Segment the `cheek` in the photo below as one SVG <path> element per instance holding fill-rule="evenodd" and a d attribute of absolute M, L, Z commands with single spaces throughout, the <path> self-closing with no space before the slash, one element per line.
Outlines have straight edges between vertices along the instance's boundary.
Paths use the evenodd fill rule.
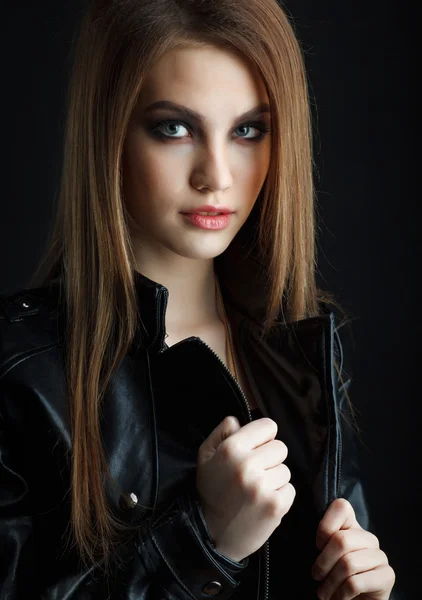
<path fill-rule="evenodd" d="M 164 152 L 156 145 L 145 143 L 133 143 L 129 140 L 125 148 L 124 169 L 124 186 L 126 199 L 131 206 L 139 210 L 140 204 L 149 210 L 154 209 L 154 198 L 166 198 L 171 199 L 177 197 L 177 192 L 185 186 L 186 179 L 184 171 L 180 167 L 180 160 L 170 152 Z M 163 203 L 160 199 L 160 208 L 163 209 Z M 142 204 L 140 201 L 142 195 Z"/>
<path fill-rule="evenodd" d="M 241 189 L 242 197 L 252 203 L 255 201 L 265 181 L 268 172 L 270 160 L 270 148 L 268 144 L 263 145 L 254 155 L 251 155 L 250 160 L 244 162 L 240 173 L 240 170 L 237 177 L 237 186 L 240 191 Z"/>

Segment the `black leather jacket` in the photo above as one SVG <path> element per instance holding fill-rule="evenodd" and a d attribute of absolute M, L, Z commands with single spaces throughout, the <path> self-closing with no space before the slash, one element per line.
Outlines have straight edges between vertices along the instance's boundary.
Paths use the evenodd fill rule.
<path fill-rule="evenodd" d="M 332 364 L 335 355 L 341 361 L 342 351 L 333 312 L 277 328 L 261 341 L 252 321 L 240 312 L 230 312 L 245 369 L 262 414 L 277 422 L 277 436 L 290 449 L 286 460 L 297 495 L 292 508 L 262 548 L 238 564 L 214 550 L 196 495 L 194 481 L 198 448 L 206 437 L 228 415 L 235 415 L 242 426 L 252 419 L 243 393 L 219 357 L 199 337 L 190 337 L 169 348 L 165 344 L 164 322 L 168 293 L 164 287 L 135 272 L 136 290 L 142 300 L 144 329 L 140 328 L 131 348 L 111 380 L 104 401 L 103 436 L 113 478 L 119 488 L 108 489 L 110 503 L 118 516 L 136 526 L 133 536 L 123 546 L 107 578 L 98 565 L 82 568 L 73 549 L 64 546 L 63 537 L 69 522 L 70 427 L 64 392 L 62 311 L 56 284 L 2 296 L 0 314 L 0 600 L 54 600 L 189 600 L 193 599 L 246 600 L 315 599 L 317 583 L 311 578 L 311 567 L 319 553 L 314 543 L 317 526 L 329 504 L 339 496 L 351 501 L 361 526 L 370 528 L 356 457 L 355 435 L 339 412 L 348 412 L 344 393 Z"/>

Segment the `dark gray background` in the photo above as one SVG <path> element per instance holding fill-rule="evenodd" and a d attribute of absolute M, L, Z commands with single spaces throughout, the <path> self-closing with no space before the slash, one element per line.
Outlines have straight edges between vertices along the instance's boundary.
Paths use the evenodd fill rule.
<path fill-rule="evenodd" d="M 420 193 L 417 187 L 420 129 L 418 125 L 420 109 L 414 90 L 421 72 L 412 25 L 420 20 L 420 3 L 336 0 L 312 2 L 303 0 L 286 2 L 305 52 L 313 102 L 316 179 L 320 217 L 319 250 L 320 284 L 334 292 L 353 321 L 346 345 L 347 357 L 353 373 L 352 399 L 359 412 L 362 438 L 367 448 L 362 447 L 362 467 L 377 534 L 397 574 L 397 586 L 406 591 L 406 597 L 414 598 L 419 588 L 416 577 L 421 551 L 419 509 L 421 505 L 420 400 L 419 372 L 421 323 L 419 283 L 420 271 Z M 64 120 L 63 97 L 68 70 L 68 54 L 73 27 L 83 2 L 11 2 L 3 7 L 3 22 L 8 26 L 3 33 L 3 115 L 5 158 L 0 225 L 0 292 L 9 292 L 25 286 L 42 252 L 55 208 L 61 159 L 61 137 Z"/>

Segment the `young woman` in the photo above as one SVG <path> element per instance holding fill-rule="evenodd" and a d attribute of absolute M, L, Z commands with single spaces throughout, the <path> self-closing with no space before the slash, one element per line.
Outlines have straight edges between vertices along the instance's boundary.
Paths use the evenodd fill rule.
<path fill-rule="evenodd" d="M 288 19 L 275 0 L 112 0 L 92 2 L 82 19 L 70 84 L 60 200 L 55 227 L 45 261 L 25 290 L 1 297 L 0 326 L 0 553 L 0 600 L 118 600 L 259 599 L 388 600 L 396 577 L 371 528 L 354 452 L 353 414 L 333 303 L 315 284 L 315 243 L 310 122 L 306 82 L 301 51 Z"/>

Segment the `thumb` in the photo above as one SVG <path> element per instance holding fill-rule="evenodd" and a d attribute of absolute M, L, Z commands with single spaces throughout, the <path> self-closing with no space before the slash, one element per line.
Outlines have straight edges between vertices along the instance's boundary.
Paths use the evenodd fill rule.
<path fill-rule="evenodd" d="M 203 442 L 199 450 L 198 461 L 200 464 L 210 459 L 215 453 L 220 444 L 226 439 L 238 431 L 241 427 L 237 418 L 233 416 L 228 416 L 217 426 Z"/>

